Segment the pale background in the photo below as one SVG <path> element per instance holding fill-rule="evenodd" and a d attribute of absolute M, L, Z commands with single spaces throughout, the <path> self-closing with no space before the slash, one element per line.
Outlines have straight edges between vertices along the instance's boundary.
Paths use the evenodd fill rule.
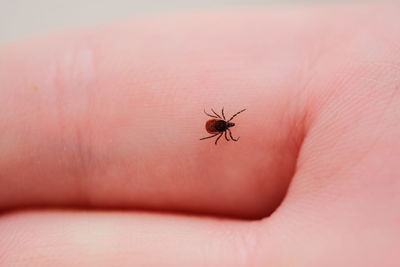
<path fill-rule="evenodd" d="M 320 3 L 329 2 L 349 2 L 344 0 L 163 0 L 80 0 L 0 0 L 0 43 L 23 38 L 33 34 L 80 25 L 92 25 L 105 23 L 113 20 L 141 16 L 148 14 L 153 14 L 198 9 L 241 7 L 253 6 L 258 7 L 274 5 L 304 5 L 316 2 Z"/>

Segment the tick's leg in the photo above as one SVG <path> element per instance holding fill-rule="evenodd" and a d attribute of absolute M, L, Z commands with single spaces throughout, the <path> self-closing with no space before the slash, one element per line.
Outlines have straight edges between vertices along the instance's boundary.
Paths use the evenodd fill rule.
<path fill-rule="evenodd" d="M 227 131 L 224 131 L 225 139 L 228 141 L 230 141 L 227 136 Z"/>
<path fill-rule="evenodd" d="M 211 109 L 214 114 L 219 118 L 222 119 L 220 116 L 221 115 L 219 115 L 212 109 Z"/>
<path fill-rule="evenodd" d="M 204 110 L 206 109 L 203 110 L 206 115 L 214 118 L 219 118 L 219 117 L 209 114 Z"/>
<path fill-rule="evenodd" d="M 222 109 L 222 116 L 225 121 L 226 121 L 226 119 L 224 113 L 224 106 Z"/>
<path fill-rule="evenodd" d="M 202 140 L 214 137 L 220 133 L 218 133 L 213 135 L 206 137 L 199 139 Z"/>
<path fill-rule="evenodd" d="M 233 115 L 227 122 L 229 122 L 236 116 L 241 113 L 245 111 L 247 109 L 244 109 L 240 111 Z"/>
<path fill-rule="evenodd" d="M 229 131 L 230 138 L 234 141 L 238 141 L 240 138 L 239 136 L 237 139 L 233 138 L 232 133 L 230 129 L 226 129 Z"/>
<path fill-rule="evenodd" d="M 223 131 L 218 137 L 215 142 L 215 145 L 217 145 L 218 140 L 222 137 L 223 133 Z"/>

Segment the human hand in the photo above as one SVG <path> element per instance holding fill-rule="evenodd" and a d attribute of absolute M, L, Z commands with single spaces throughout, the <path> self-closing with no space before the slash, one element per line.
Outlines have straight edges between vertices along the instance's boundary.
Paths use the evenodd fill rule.
<path fill-rule="evenodd" d="M 0 208 L 5 211 L 0 219 L 0 266 L 135 266 L 147 265 L 168 266 L 398 266 L 400 243 L 400 144 L 398 140 L 400 133 L 400 32 L 397 6 L 363 8 L 355 6 L 294 9 L 285 8 L 206 13 L 156 18 L 92 29 L 78 30 L 3 46 L 0 50 Z M 243 108 L 248 110 L 236 118 L 236 126 L 231 130 L 242 139 L 234 143 L 221 140 L 217 147 L 211 140 L 198 141 L 205 136 L 203 108 L 223 108 L 229 115 Z"/>

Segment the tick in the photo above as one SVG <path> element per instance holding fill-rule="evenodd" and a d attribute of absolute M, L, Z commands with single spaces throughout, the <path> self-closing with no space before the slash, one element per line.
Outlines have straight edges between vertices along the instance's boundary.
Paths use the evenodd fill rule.
<path fill-rule="evenodd" d="M 218 135 L 219 135 L 215 141 L 215 145 L 217 145 L 218 140 L 224 135 L 226 140 L 230 141 L 228 137 L 227 132 L 229 132 L 230 139 L 234 141 L 238 141 L 240 137 L 236 139 L 232 136 L 231 127 L 235 126 L 235 123 L 231 122 L 237 115 L 245 111 L 247 109 L 244 109 L 236 113 L 228 120 L 226 120 L 224 112 L 224 108 L 222 108 L 222 111 L 221 116 L 218 114 L 212 109 L 210 110 L 212 111 L 214 115 L 207 113 L 204 109 L 204 113 L 208 116 L 214 118 L 209 120 L 205 123 L 205 127 L 208 133 L 213 134 L 210 136 L 199 139 L 202 140 L 212 138 Z"/>

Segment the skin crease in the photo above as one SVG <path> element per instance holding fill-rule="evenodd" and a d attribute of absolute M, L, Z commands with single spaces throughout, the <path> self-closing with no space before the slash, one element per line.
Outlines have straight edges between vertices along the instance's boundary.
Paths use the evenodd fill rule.
<path fill-rule="evenodd" d="M 400 169 L 397 162 L 400 157 L 400 41 L 398 6 L 376 6 L 367 8 L 355 5 L 338 7 L 277 8 L 253 10 L 220 11 L 143 19 L 135 22 L 123 22 L 99 28 L 70 31 L 4 45 L 0 50 L 0 206 L 3 212 L 0 218 L 0 266 L 150 266 L 398 266 L 400 262 Z M 234 120 L 233 135 L 242 139 L 234 143 L 221 139 L 217 147 L 212 140 L 197 140 L 207 135 L 203 125 L 208 119 L 201 111 L 212 107 L 218 111 L 224 106 L 227 117 L 246 107 L 248 109 Z"/>

